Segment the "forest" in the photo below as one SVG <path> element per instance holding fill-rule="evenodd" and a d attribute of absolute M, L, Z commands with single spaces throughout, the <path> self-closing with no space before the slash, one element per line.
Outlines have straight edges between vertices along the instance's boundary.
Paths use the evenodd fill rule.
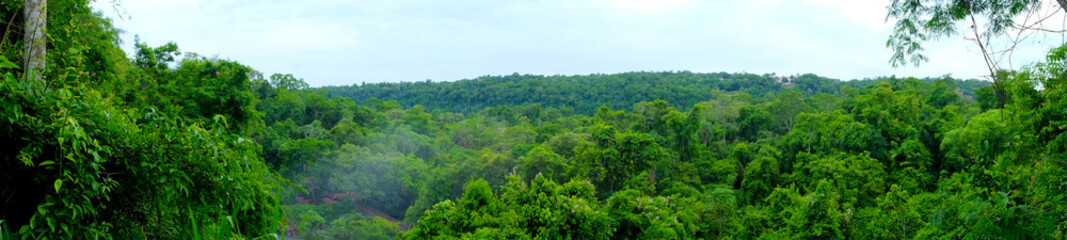
<path fill-rule="evenodd" d="M 517 106 L 533 104 L 564 109 L 591 116 L 603 105 L 613 109 L 626 109 L 641 101 L 664 100 L 681 109 L 686 109 L 700 102 L 714 98 L 716 91 L 738 93 L 743 92 L 757 98 L 763 98 L 778 92 L 788 90 L 797 91 L 809 96 L 822 93 L 839 96 L 842 86 L 846 85 L 852 88 L 863 88 L 880 80 L 896 77 L 878 77 L 871 79 L 840 81 L 811 74 L 788 76 L 778 76 L 773 73 L 759 75 L 748 73 L 697 73 L 684 71 L 680 72 L 633 72 L 614 74 L 596 74 L 584 76 L 552 76 L 530 75 L 487 76 L 451 82 L 423 82 L 377 83 L 346 86 L 329 86 L 320 88 L 326 90 L 328 96 L 348 97 L 360 103 L 364 103 L 373 98 L 377 100 L 395 100 L 404 107 L 421 105 L 429 109 L 468 114 L 476 113 L 487 108 L 502 106 Z M 965 97 L 974 97 L 975 90 L 990 83 L 974 79 L 958 80 L 945 76 L 950 79 Z M 941 78 L 923 78 L 922 81 L 931 82 Z"/>
<path fill-rule="evenodd" d="M 133 53 L 120 48 L 117 29 L 85 0 L 53 0 L 47 4 L 47 54 L 35 56 L 29 29 L 0 38 L 0 239 L 1067 239 L 1067 45 L 1049 50 L 1045 61 L 998 75 L 995 81 L 890 76 L 844 81 L 811 74 L 784 76 L 745 73 L 639 72 L 563 76 L 519 75 L 490 76 L 446 82 L 375 83 L 313 88 L 298 76 L 282 73 L 265 74 L 236 61 L 181 51 L 176 43 L 150 43 L 135 39 Z M 22 15 L 23 1 L 0 2 L 0 14 L 20 24 L 36 20 Z"/>

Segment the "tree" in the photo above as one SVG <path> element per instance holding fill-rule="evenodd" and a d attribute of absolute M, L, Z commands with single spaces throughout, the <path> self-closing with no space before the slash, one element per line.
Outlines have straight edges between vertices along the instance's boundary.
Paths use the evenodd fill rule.
<path fill-rule="evenodd" d="M 615 221 L 614 231 L 611 237 L 619 239 L 690 239 L 695 238 L 699 226 L 695 224 L 699 217 L 696 211 L 701 207 L 692 199 L 680 197 L 676 198 L 672 196 L 646 196 L 639 191 L 630 189 L 615 193 L 608 199 L 606 209 Z"/>
<path fill-rule="evenodd" d="M 269 82 L 277 89 L 296 90 L 300 90 L 308 88 L 309 85 L 302 79 L 298 79 L 291 74 L 286 74 L 276 73 L 272 75 L 271 74 Z"/>
<path fill-rule="evenodd" d="M 0 140 L 5 143 L 0 154 L 0 175 L 4 184 L 0 189 L 0 197 L 19 200 L 4 203 L 0 210 L 5 223 L 20 229 L 18 234 L 26 238 L 33 236 L 44 238 L 148 238 L 180 239 L 209 234 L 221 238 L 265 235 L 275 231 L 279 214 L 275 195 L 280 179 L 270 171 L 257 155 L 259 145 L 227 129 L 224 116 L 216 116 L 213 121 L 192 123 L 178 114 L 127 108 L 106 98 L 99 91 L 82 86 L 67 86 L 57 91 L 43 91 L 43 84 L 18 83 L 10 74 L 3 74 L 0 84 L 0 115 L 7 127 L 0 131 Z"/>
<path fill-rule="evenodd" d="M 740 212 L 738 208 L 738 202 L 736 198 L 736 193 L 732 190 L 724 188 L 716 188 L 705 194 L 701 211 L 701 216 L 704 223 L 704 228 L 707 235 L 717 238 L 721 238 L 735 234 L 740 227 L 739 217 L 737 216 Z"/>
<path fill-rule="evenodd" d="M 909 198 L 911 197 L 907 191 L 902 189 L 897 185 L 892 185 L 889 192 L 879 200 L 878 206 L 884 211 L 885 221 L 881 221 L 880 225 L 884 226 L 889 237 L 896 239 L 909 239 L 909 236 L 914 236 L 923 223 L 919 210 L 909 205 Z"/>
<path fill-rule="evenodd" d="M 856 155 L 837 153 L 828 155 L 808 162 L 794 173 L 797 183 L 807 185 L 807 190 L 812 191 L 818 187 L 822 187 L 823 181 L 829 181 L 830 184 L 826 186 L 828 191 L 834 191 L 838 202 L 846 206 L 873 206 L 876 199 L 881 196 L 885 190 L 885 181 L 886 174 L 881 164 L 876 160 L 871 158 L 866 154 Z"/>
<path fill-rule="evenodd" d="M 941 145 L 941 151 L 945 153 L 944 161 L 941 165 L 941 169 L 951 172 L 972 169 L 983 169 L 993 164 L 1001 153 L 1008 149 L 1011 131 L 1000 119 L 999 114 L 993 111 L 989 111 L 971 118 L 966 125 L 947 132 Z"/>
<path fill-rule="evenodd" d="M 24 60 L 25 76 L 27 80 L 33 80 L 44 81 L 43 74 L 46 58 L 46 30 L 48 14 L 47 13 L 47 0 L 25 0 L 23 8 L 25 24 L 24 29 Z"/>
<path fill-rule="evenodd" d="M 803 197 L 802 202 L 795 209 L 792 216 L 787 220 L 794 237 L 801 239 L 844 239 L 842 228 L 842 214 L 838 208 L 837 197 L 830 189 L 833 181 L 821 180 L 817 184 L 816 188 Z"/>
<path fill-rule="evenodd" d="M 136 56 L 134 60 L 134 64 L 147 71 L 169 71 L 169 64 L 175 61 L 177 56 L 181 54 L 176 43 L 170 42 L 158 47 L 150 47 L 145 43 L 140 41 L 139 36 L 135 36 L 135 40 Z M 155 77 L 160 77 L 157 72 Z"/>
<path fill-rule="evenodd" d="M 1028 29 L 1041 30 L 1039 25 L 1045 16 L 1037 16 L 1038 22 L 1018 24 L 1014 20 L 1023 14 L 1032 14 L 1042 6 L 1043 1 L 1037 0 L 971 1 L 894 0 L 888 8 L 888 18 L 897 18 L 894 29 L 886 45 L 894 51 L 890 62 L 895 66 L 911 63 L 916 65 L 929 59 L 920 53 L 923 49 L 922 43 L 931 39 L 937 39 L 943 37 L 950 37 L 958 34 L 958 23 L 969 23 L 974 36 L 968 39 L 974 41 L 981 49 L 992 76 L 998 71 L 997 60 L 993 58 L 994 51 L 987 49 L 990 45 L 990 38 L 1004 34 L 1011 30 L 1019 29 L 1024 30 Z M 1060 7 L 1067 11 L 1067 0 L 1056 0 Z M 988 25 L 983 28 L 977 25 L 976 16 Z"/>
<path fill-rule="evenodd" d="M 358 214 L 347 214 L 330 222 L 329 227 L 314 239 L 335 239 L 358 240 L 366 239 L 369 240 L 385 240 L 396 239 L 400 234 L 397 223 L 392 223 L 380 217 L 373 217 L 369 218 Z M 312 239 L 306 237 L 304 239 Z"/>
<path fill-rule="evenodd" d="M 539 174 L 528 184 L 515 174 L 507 176 L 507 184 L 501 187 L 502 192 L 498 198 L 493 193 L 488 183 L 480 179 L 471 181 L 461 199 L 455 202 L 447 200 L 437 204 L 422 217 L 416 226 L 404 235 L 404 239 L 456 238 L 471 239 L 563 239 L 567 238 L 584 239 L 607 239 L 612 237 L 609 214 L 594 197 L 595 191 L 590 183 L 573 180 L 561 186 Z"/>
<path fill-rule="evenodd" d="M 765 156 L 761 155 L 747 165 L 744 169 L 744 178 L 741 184 L 741 191 L 744 197 L 743 198 L 746 202 L 753 203 L 757 203 L 771 193 L 774 188 L 778 187 L 780 176 L 778 160 L 773 158 L 773 156 Z"/>
<path fill-rule="evenodd" d="M 1047 32 L 1064 32 L 1060 30 L 1046 29 L 1042 23 L 1053 15 L 1045 16 L 1037 11 L 1044 5 L 1044 1 L 1032 0 L 977 1 L 971 0 L 955 1 L 907 0 L 894 0 L 888 8 L 888 18 L 898 19 L 886 45 L 894 51 L 889 61 L 895 67 L 910 62 L 917 66 L 922 62 L 929 61 L 922 53 L 922 43 L 931 39 L 955 36 L 960 23 L 969 24 L 971 30 L 966 39 L 974 41 L 981 51 L 983 59 L 989 71 L 989 77 L 993 82 L 992 87 L 997 98 L 996 108 L 1003 108 L 1006 101 L 1003 83 L 1010 73 L 1001 69 L 1000 62 L 1004 56 L 1010 57 L 1016 46 L 1029 35 L 1026 31 Z M 1010 43 L 1005 49 L 993 49 L 993 38 L 1008 35 Z M 1067 12 L 1067 0 L 1056 0 L 1058 6 Z M 1023 23 L 1016 23 L 1015 19 L 1023 18 Z M 1018 30 L 1013 37 L 1010 32 Z M 978 24 L 985 23 L 984 27 Z M 1035 18 L 1034 22 L 1028 22 Z"/>
<path fill-rule="evenodd" d="M 811 110 L 811 107 L 805 101 L 802 94 L 796 91 L 787 91 L 779 93 L 776 99 L 767 105 L 768 112 L 774 117 L 774 121 L 778 126 L 778 132 L 783 133 L 791 132 L 796 121 L 796 116 L 801 113 L 806 112 Z"/>
<path fill-rule="evenodd" d="M 548 179 L 559 180 L 564 179 L 568 166 L 561 156 L 553 152 L 547 147 L 543 145 L 537 145 L 525 155 L 518 158 L 519 165 L 515 169 L 524 177 L 531 180 L 536 176 L 543 175 Z"/>
<path fill-rule="evenodd" d="M 615 161 L 610 161 L 606 162 L 605 167 L 608 171 L 609 178 L 615 178 L 619 182 L 627 180 L 643 171 L 649 170 L 650 167 L 662 160 L 667 159 L 666 152 L 649 134 L 639 133 L 626 133 L 619 136 L 615 147 L 618 151 L 618 159 Z"/>
<path fill-rule="evenodd" d="M 838 108 L 837 104 L 840 104 L 841 100 L 838 96 L 825 93 L 820 93 L 815 95 L 807 99 L 812 102 L 810 105 L 814 107 L 818 112 L 828 113 Z"/>
<path fill-rule="evenodd" d="M 748 141 L 753 141 L 759 138 L 760 133 L 768 130 L 773 120 L 770 113 L 763 108 L 753 105 L 746 105 L 748 106 L 741 107 L 739 111 L 737 139 Z"/>
<path fill-rule="evenodd" d="M 302 220 L 299 225 L 298 229 L 302 235 L 306 238 L 314 238 L 315 232 L 321 229 L 326 222 L 326 221 L 320 214 L 313 210 L 309 210 L 300 216 Z"/>

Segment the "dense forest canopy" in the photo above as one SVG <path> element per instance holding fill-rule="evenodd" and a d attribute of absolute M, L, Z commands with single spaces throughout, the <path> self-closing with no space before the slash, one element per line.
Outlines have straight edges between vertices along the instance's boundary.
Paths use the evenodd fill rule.
<path fill-rule="evenodd" d="M 50 1 L 47 7 L 47 55 L 27 54 L 24 33 L 4 34 L 0 48 L 0 220 L 0 239 L 727 239 L 1067 239 L 1067 46 L 1051 49 L 1046 61 L 998 77 L 996 83 L 948 78 L 893 78 L 841 81 L 813 75 L 783 76 L 740 73 L 646 72 L 573 76 L 509 75 L 448 82 L 385 83 L 315 88 L 292 74 L 264 74 L 235 61 L 182 52 L 174 42 L 156 46 L 136 38 L 132 54 L 118 47 L 117 29 L 88 6 L 88 0 Z M 0 2 L 0 14 L 22 24 L 22 2 Z M 44 59 L 40 70 L 30 64 L 34 56 Z"/>
<path fill-rule="evenodd" d="M 323 87 L 329 96 L 349 97 L 359 103 L 377 100 L 395 100 L 405 108 L 420 105 L 432 110 L 470 114 L 490 107 L 538 104 L 546 107 L 565 108 L 584 114 L 592 114 L 603 105 L 613 109 L 626 109 L 639 102 L 661 99 L 685 109 L 697 103 L 715 98 L 722 94 L 743 92 L 758 98 L 786 90 L 798 91 L 807 97 L 821 94 L 839 95 L 842 86 L 861 88 L 881 80 L 899 81 L 904 79 L 892 77 L 847 81 L 841 81 L 810 74 L 779 76 L 773 73 L 763 74 L 739 73 L 698 73 L 682 71 L 678 72 L 635 72 L 612 74 L 596 74 L 581 76 L 558 76 L 524 75 L 488 76 L 451 82 L 425 82 L 378 83 Z M 965 97 L 973 97 L 975 89 L 987 85 L 985 81 L 949 79 Z M 940 78 L 924 78 L 923 81 L 930 82 Z"/>
<path fill-rule="evenodd" d="M 270 133 L 263 139 L 265 158 L 307 189 L 310 203 L 349 198 L 359 206 L 372 207 L 413 227 L 403 238 L 708 238 L 851 238 L 965 238 L 985 236 L 1052 238 L 1063 236 L 1061 164 L 1053 139 L 1062 135 L 1062 128 L 1047 128 L 1058 115 L 1015 117 L 1011 113 L 1036 112 L 1060 100 L 1026 83 L 1053 83 L 1042 77 L 1018 82 L 1016 92 L 1030 94 L 1026 111 L 1016 105 L 997 110 L 991 86 L 975 84 L 972 96 L 957 86 L 974 83 L 947 78 L 927 80 L 892 78 L 852 82 L 829 81 L 810 93 L 795 85 L 779 83 L 769 88 L 743 81 L 732 92 L 712 87 L 711 96 L 682 109 L 669 101 L 649 99 L 618 110 L 603 104 L 592 113 L 579 113 L 566 105 L 557 108 L 536 102 L 522 105 L 494 102 L 476 113 L 456 113 L 417 104 L 405 108 L 399 100 L 462 108 L 466 102 L 441 99 L 439 94 L 410 94 L 390 101 L 370 97 L 364 105 L 338 94 L 328 98 L 324 94 L 362 88 L 386 91 L 398 86 L 417 92 L 478 81 L 383 84 L 276 92 L 261 104 Z M 649 80 L 624 76 L 659 76 L 672 79 L 701 74 L 684 73 L 632 73 L 604 75 L 639 83 Z M 481 78 L 484 85 L 536 82 L 545 77 L 506 76 Z M 343 217 L 342 210 L 297 204 L 286 207 L 304 213 L 328 212 Z M 324 219 L 327 230 L 314 230 L 306 236 L 339 237 L 345 231 Z M 525 87 L 498 88 L 491 91 L 516 98 L 533 92 Z M 604 96 L 640 97 L 621 88 L 606 88 Z M 542 86 L 569 85 L 575 81 L 545 81 Z M 762 89 L 756 95 L 746 91 L 748 87 Z M 296 159 L 314 159 L 312 165 Z M 471 92 L 490 91 L 470 87 Z"/>

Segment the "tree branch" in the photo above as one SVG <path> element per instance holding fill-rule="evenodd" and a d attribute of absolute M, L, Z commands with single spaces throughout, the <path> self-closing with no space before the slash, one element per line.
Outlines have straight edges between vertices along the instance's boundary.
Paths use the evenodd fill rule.
<path fill-rule="evenodd" d="M 2 38 L 0 38 L 0 45 L 4 45 L 2 44 L 7 41 L 8 34 L 11 30 L 12 25 L 15 18 L 18 14 L 12 14 L 11 19 L 7 22 L 7 26 L 5 30 L 4 34 Z M 21 9 L 16 9 L 15 13 L 16 12 L 19 12 L 17 11 Z"/>
<path fill-rule="evenodd" d="M 996 72 L 996 65 L 991 60 L 988 52 L 985 46 L 981 40 L 981 37 L 977 29 L 977 23 L 972 13 L 969 16 L 972 22 L 971 28 L 975 38 L 973 39 L 977 44 L 980 48 L 984 59 L 990 72 L 990 76 L 995 78 Z"/>

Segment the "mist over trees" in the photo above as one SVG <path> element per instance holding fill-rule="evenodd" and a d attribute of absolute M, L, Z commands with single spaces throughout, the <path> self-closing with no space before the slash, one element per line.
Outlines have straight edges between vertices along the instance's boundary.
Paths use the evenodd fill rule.
<path fill-rule="evenodd" d="M 1041 108 L 1057 106 L 1049 89 L 1038 90 L 1025 82 L 1055 82 L 1043 77 L 1018 82 L 1016 92 L 1030 94 L 1024 106 L 1016 104 L 996 109 L 987 85 L 953 79 L 890 78 L 851 82 L 831 80 L 808 93 L 795 84 L 777 83 L 776 91 L 742 80 L 735 91 L 712 90 L 710 97 L 681 110 L 665 100 L 639 101 L 627 109 L 612 109 L 606 101 L 591 114 L 539 104 L 491 106 L 475 113 L 454 113 L 417 104 L 406 108 L 397 100 L 367 99 L 365 105 L 338 94 L 331 96 L 342 117 L 335 126 L 360 128 L 361 137 L 320 137 L 324 139 L 350 139 L 331 148 L 335 159 L 350 159 L 351 151 L 392 155 L 390 162 L 378 156 L 361 157 L 366 163 L 356 164 L 315 160 L 328 167 L 304 175 L 321 183 L 351 173 L 374 174 L 365 188 L 315 184 L 319 196 L 354 190 L 353 201 L 382 210 L 411 227 L 402 238 L 655 238 L 967 238 L 984 236 L 1054 238 L 1063 235 L 1061 193 L 1058 181 L 1063 166 L 1057 162 L 1054 137 L 1039 138 L 1054 122 L 1035 119 L 1056 119 L 1059 113 L 1038 117 Z M 398 86 L 409 89 L 441 89 L 448 84 L 509 84 L 504 76 L 445 83 L 410 83 L 352 86 L 347 88 L 387 89 Z M 296 103 L 319 102 L 326 90 L 303 90 L 304 101 L 293 100 L 280 90 L 277 98 L 304 109 L 295 112 L 334 112 Z M 324 120 L 276 121 L 269 129 L 322 129 L 301 131 L 325 133 Z M 409 95 L 401 100 L 463 106 L 463 102 L 449 102 L 430 95 Z M 376 194 L 381 187 L 402 189 L 391 196 Z M 614 76 L 690 74 L 686 73 L 625 73 Z M 531 93 L 529 88 L 511 87 L 506 94 Z M 545 82 L 563 90 L 572 81 Z M 536 81 L 541 76 L 524 76 L 516 81 Z M 973 86 L 975 94 L 967 94 L 959 86 Z M 620 89 L 609 96 L 632 96 Z M 762 89 L 758 96 L 749 93 L 748 87 Z M 1029 112 L 1026 118 L 1009 117 L 1013 114 Z M 328 91 L 345 92 L 345 87 L 334 87 Z M 558 79 L 582 79 L 588 76 L 571 76 Z M 347 167 L 361 165 L 373 171 Z"/>

